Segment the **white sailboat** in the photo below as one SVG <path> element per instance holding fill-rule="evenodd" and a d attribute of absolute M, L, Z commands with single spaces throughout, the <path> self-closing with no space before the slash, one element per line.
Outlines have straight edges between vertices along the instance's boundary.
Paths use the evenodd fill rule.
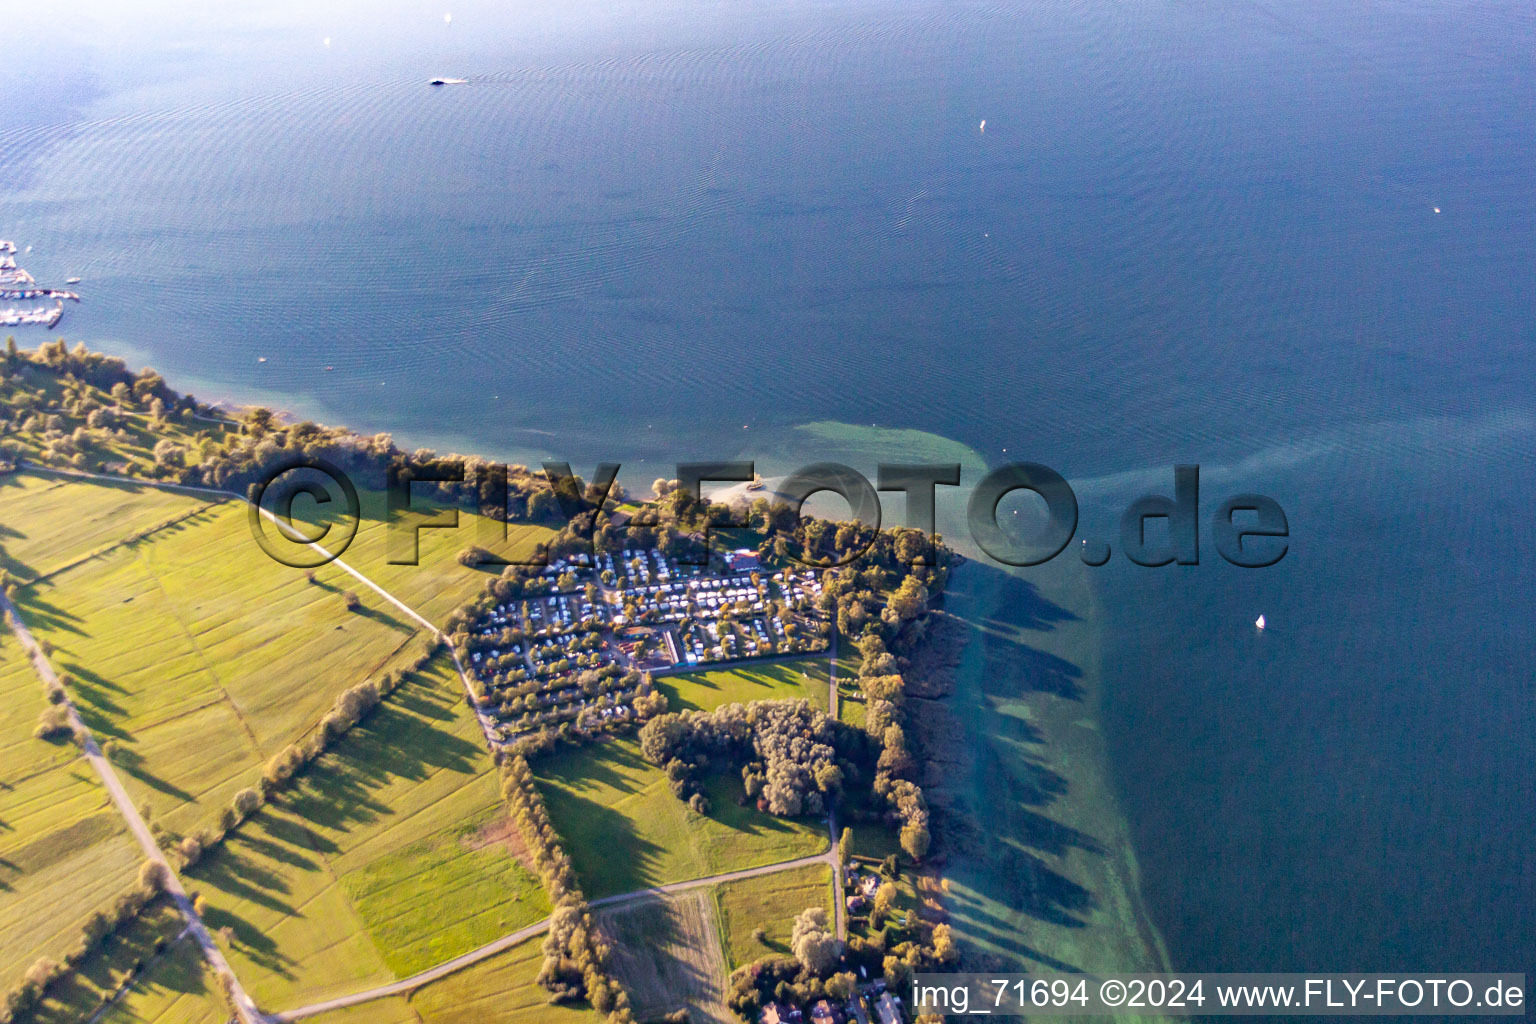
<path fill-rule="evenodd" d="M 1261 614 L 1255 621 L 1255 625 L 1257 629 L 1262 630 L 1266 629 L 1266 621 L 1265 616 Z"/>

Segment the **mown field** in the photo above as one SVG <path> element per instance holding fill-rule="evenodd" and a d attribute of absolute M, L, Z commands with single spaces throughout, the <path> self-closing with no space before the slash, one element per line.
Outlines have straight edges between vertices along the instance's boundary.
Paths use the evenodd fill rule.
<path fill-rule="evenodd" d="M 536 771 L 556 829 L 561 834 L 587 895 L 592 898 L 806 856 L 825 850 L 828 841 L 820 820 L 785 821 L 736 803 L 742 792 L 739 774 L 732 772 L 711 776 L 707 790 L 713 806 L 708 818 L 697 815 L 671 793 L 664 772 L 642 759 L 636 742 L 624 740 L 566 749 L 536 763 Z"/>
<path fill-rule="evenodd" d="M 62 475 L 27 472 L 0 476 L 0 568 L 19 580 L 27 582 L 52 573 L 128 537 L 179 518 L 208 505 L 211 500 L 133 483 L 101 483 L 78 481 Z"/>
<path fill-rule="evenodd" d="M 822 907 L 831 916 L 833 891 L 830 867 L 823 865 L 814 866 L 724 883 L 713 888 L 712 893 L 720 923 L 720 943 L 728 972 L 771 953 L 789 954 L 789 941 L 794 918 L 809 907 Z M 766 934 L 761 942 L 753 934 L 760 927 Z"/>
<path fill-rule="evenodd" d="M 9 989 L 40 956 L 58 957 L 77 941 L 81 925 L 92 912 L 104 908 L 134 884 L 142 857 L 96 776 L 71 743 L 36 739 L 32 733 L 46 704 L 42 683 L 9 630 L 0 627 L 0 989 Z"/>
<path fill-rule="evenodd" d="M 658 688 L 668 697 L 670 709 L 676 711 L 692 709 L 708 711 L 729 703 L 747 703 L 759 700 L 806 699 L 822 710 L 827 710 L 829 691 L 829 657 L 822 655 L 782 662 L 751 664 L 664 677 L 657 680 Z"/>
<path fill-rule="evenodd" d="M 227 953 L 248 991 L 266 1009 L 286 1009 L 413 974 L 543 918 L 550 908 L 536 877 L 520 862 L 521 846 L 503 815 L 497 775 L 446 657 L 439 656 L 310 768 L 297 785 L 251 819 L 186 875 L 186 884 L 205 896 L 209 928 L 233 930 Z"/>
<path fill-rule="evenodd" d="M 715 909 L 708 892 L 695 891 L 662 898 L 648 899 L 599 911 L 595 920 L 611 947 L 610 962 L 613 975 L 628 990 L 637 1018 L 650 1021 L 686 1007 L 691 1024 L 734 1024 L 735 1018 L 724 1004 L 725 968 L 721 956 Z"/>

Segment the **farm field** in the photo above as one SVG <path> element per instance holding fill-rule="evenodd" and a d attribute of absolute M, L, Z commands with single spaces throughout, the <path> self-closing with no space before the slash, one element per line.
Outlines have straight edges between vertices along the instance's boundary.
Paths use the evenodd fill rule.
<path fill-rule="evenodd" d="M 209 505 L 209 499 L 171 492 L 135 483 L 110 484 L 82 481 L 55 474 L 27 472 L 0 476 L 0 569 L 25 582 L 53 573 L 77 560 L 134 535 Z"/>
<path fill-rule="evenodd" d="M 614 976 L 628 991 L 638 1020 L 652 1020 L 686 1007 L 690 1021 L 696 1024 L 735 1024 L 736 1019 L 724 1004 L 725 969 L 721 957 L 715 910 L 708 892 L 696 891 L 663 898 L 647 899 L 601 911 L 595 919 L 612 948 L 611 963 Z"/>
<path fill-rule="evenodd" d="M 47 703 L 41 681 L 10 632 L 0 625 L 0 987 L 14 984 L 39 956 L 57 958 L 77 941 L 82 924 L 92 912 L 107 909 L 116 897 L 134 886 L 142 857 L 92 769 L 70 742 L 35 739 L 33 731 Z"/>
<path fill-rule="evenodd" d="M 402 1019 L 423 1024 L 486 1024 L 493 1021 L 507 1021 L 519 1024 L 601 1024 L 607 1018 L 584 1004 L 573 1006 L 549 1004 L 547 992 L 535 983 L 542 964 L 541 939 L 533 938 L 509 950 L 421 988 L 411 995 L 409 1005 L 417 1017 Z M 315 1019 L 314 1024 L 351 1024 L 328 1016 Z M 385 1024 L 393 1024 L 393 1019 L 384 1017 Z"/>
<path fill-rule="evenodd" d="M 208 900 L 208 927 L 233 929 L 228 955 L 247 989 L 263 1008 L 284 1009 L 408 976 L 547 916 L 549 904 L 534 874 L 519 860 L 521 845 L 503 814 L 497 775 L 446 657 L 440 656 L 401 687 L 318 761 L 288 790 L 243 825 L 186 875 L 186 884 Z"/>
<path fill-rule="evenodd" d="M 69 691 L 86 722 L 101 742 L 113 742 L 115 759 L 137 804 L 150 806 L 152 818 L 183 833 L 205 822 L 240 787 L 250 785 L 264 762 L 311 729 L 341 691 L 381 671 L 416 648 L 417 624 L 332 565 L 317 570 L 312 584 L 299 571 L 272 562 L 250 541 L 244 508 L 232 503 L 197 513 L 143 540 L 128 543 L 18 592 L 17 603 L 36 636 L 55 645 L 54 667 L 75 677 Z M 361 601 L 358 611 L 346 610 L 342 592 L 355 589 Z"/>
<path fill-rule="evenodd" d="M 745 664 L 732 668 L 723 668 L 662 677 L 657 680 L 657 687 L 668 697 L 670 709 L 676 711 L 693 709 L 708 711 L 729 703 L 747 703 L 759 700 L 806 699 L 825 712 L 828 702 L 828 658 L 824 653 L 784 662 Z"/>
<path fill-rule="evenodd" d="M 807 908 L 820 907 L 832 914 L 832 881 L 830 868 L 823 864 L 724 883 L 711 890 L 720 922 L 720 944 L 726 962 L 725 970 L 729 972 L 771 953 L 789 954 L 789 940 L 794 918 Z M 766 932 L 765 941 L 759 942 L 753 934 L 760 927 Z"/>
<path fill-rule="evenodd" d="M 706 788 L 713 809 L 707 818 L 694 813 L 671 793 L 665 773 L 642 758 L 635 741 L 623 740 L 564 750 L 536 763 L 536 772 L 556 830 L 562 835 L 586 894 L 592 898 L 812 855 L 826 850 L 828 841 L 821 821 L 779 819 L 736 804 L 741 792 L 740 778 L 735 772 L 710 776 Z"/>

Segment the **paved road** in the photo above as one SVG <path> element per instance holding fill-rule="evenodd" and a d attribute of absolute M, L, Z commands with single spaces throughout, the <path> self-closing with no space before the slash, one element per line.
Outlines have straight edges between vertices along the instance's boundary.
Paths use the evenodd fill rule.
<path fill-rule="evenodd" d="M 231 978 L 238 1015 L 247 1024 L 258 1024 L 264 1019 L 246 992 L 196 912 L 179 879 L 159 847 L 116 772 L 85 725 L 73 703 L 66 697 L 65 706 L 72 727 L 85 737 L 83 754 L 98 775 L 116 807 L 147 859 L 165 866 L 166 876 L 165 890 L 185 919 L 192 936 L 215 971 Z M 0 593 L 0 611 L 30 659 L 36 672 L 46 683 L 62 686 L 52 666 L 10 600 Z"/>

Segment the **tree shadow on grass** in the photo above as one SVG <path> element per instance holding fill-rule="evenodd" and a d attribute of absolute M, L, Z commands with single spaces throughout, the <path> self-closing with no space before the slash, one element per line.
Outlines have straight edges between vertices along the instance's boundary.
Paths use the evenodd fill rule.
<path fill-rule="evenodd" d="M 645 787 L 631 775 L 619 770 L 624 767 L 634 770 L 655 770 L 637 752 L 613 743 L 574 749 L 558 762 L 552 759 L 550 765 L 558 764 L 558 770 L 539 772 L 541 779 L 573 786 L 586 784 L 604 786 L 629 794 L 640 793 Z"/>
<path fill-rule="evenodd" d="M 239 852 L 239 847 L 245 840 L 237 834 L 228 837 L 214 852 L 212 856 L 200 862 L 187 874 L 198 883 L 215 888 L 226 896 L 246 901 L 285 915 L 294 915 L 297 909 L 274 894 L 290 892 L 291 886 L 285 878 Z"/>
<path fill-rule="evenodd" d="M 316 862 L 311 862 L 295 851 L 303 849 L 322 855 L 338 853 L 341 849 L 335 843 L 316 834 L 306 826 L 303 819 L 292 819 L 270 808 L 261 821 L 268 833 L 276 842 L 289 844 L 287 849 L 268 844 L 283 853 L 276 859 L 308 868 L 321 866 Z M 255 849 L 258 839 L 253 835 L 248 840 Z"/>
<path fill-rule="evenodd" d="M 414 634 L 419 628 L 415 623 L 409 623 L 381 609 L 372 607 L 366 604 L 361 604 L 350 613 L 377 622 L 399 632 Z"/>
<path fill-rule="evenodd" d="M 72 660 L 67 662 L 61 662 L 61 668 L 75 677 L 77 681 L 87 683 L 99 689 L 112 691 L 120 694 L 127 695 L 131 692 L 124 687 L 105 678 L 95 671 L 76 661 Z"/>
<path fill-rule="evenodd" d="M 82 618 L 53 603 L 43 599 L 37 588 L 24 588 L 16 593 L 15 602 L 24 620 L 34 631 L 47 630 L 71 633 L 83 637 L 90 636 L 77 623 L 84 622 Z"/>
<path fill-rule="evenodd" d="M 207 927 L 215 933 L 228 926 L 234 937 L 232 948 L 242 953 L 261 969 L 288 979 L 294 978 L 298 961 L 280 952 L 277 942 L 253 924 L 230 910 L 211 906 L 204 917 Z"/>
<path fill-rule="evenodd" d="M 592 897 L 627 892 L 655 884 L 663 866 L 667 848 L 640 835 L 633 821 L 616 808 L 576 794 L 563 792 L 554 799 L 545 793 L 556 829 L 565 839 L 565 844 L 583 888 Z"/>
<path fill-rule="evenodd" d="M 339 849 L 332 843 L 320 841 L 295 825 L 266 810 L 260 819 L 260 824 L 268 836 L 263 836 L 254 829 L 246 828 L 240 833 L 240 842 L 250 850 L 269 859 L 305 871 L 316 870 L 323 866 L 319 860 L 305 856 L 300 850 L 306 848 L 329 847 L 316 852 L 335 852 Z"/>

